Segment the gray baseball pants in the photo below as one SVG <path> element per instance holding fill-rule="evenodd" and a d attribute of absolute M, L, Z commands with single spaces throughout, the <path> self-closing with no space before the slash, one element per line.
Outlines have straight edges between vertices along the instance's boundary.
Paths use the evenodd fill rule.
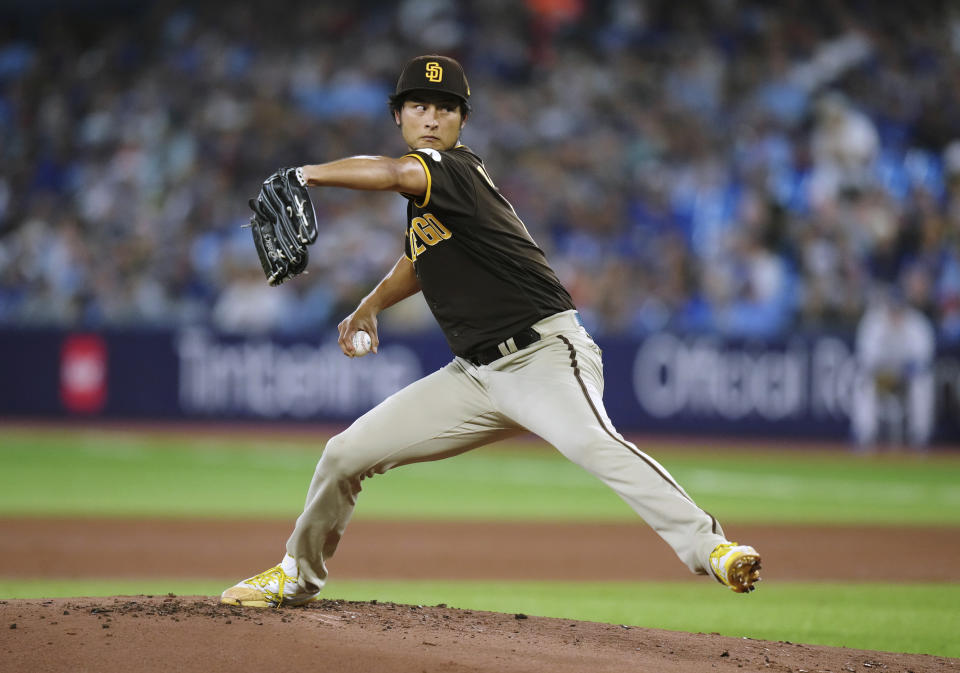
<path fill-rule="evenodd" d="M 625 439 L 614 428 L 602 405 L 603 377 L 600 350 L 578 322 L 574 310 L 548 317 L 533 326 L 542 338 L 530 346 L 482 367 L 458 357 L 440 370 L 409 385 L 380 403 L 327 443 L 308 490 L 305 506 L 286 545 L 287 553 L 297 561 L 301 585 L 321 589 L 327 578 L 326 561 L 333 556 L 355 507 L 362 480 L 401 465 L 443 459 L 527 431 L 542 437 L 569 459 L 606 483 L 673 548 L 680 559 L 696 574 L 709 574 L 709 553 L 726 538 L 715 518 L 699 508 L 664 468 Z"/>

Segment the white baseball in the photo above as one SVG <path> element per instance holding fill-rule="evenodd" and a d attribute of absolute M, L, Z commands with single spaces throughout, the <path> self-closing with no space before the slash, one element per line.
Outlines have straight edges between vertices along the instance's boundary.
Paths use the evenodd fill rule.
<path fill-rule="evenodd" d="M 353 335 L 352 342 L 354 349 L 354 357 L 360 357 L 369 354 L 372 342 L 370 336 L 367 332 L 360 330 Z"/>

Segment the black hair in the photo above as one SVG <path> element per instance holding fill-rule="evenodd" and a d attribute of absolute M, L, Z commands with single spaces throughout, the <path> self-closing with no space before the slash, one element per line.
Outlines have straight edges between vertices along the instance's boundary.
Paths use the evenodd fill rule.
<path fill-rule="evenodd" d="M 459 108 L 463 119 L 466 119 L 472 111 L 470 103 L 457 95 L 443 92 L 431 91 L 426 89 L 418 90 L 409 91 L 399 94 L 391 94 L 388 98 L 388 104 L 391 115 L 400 113 L 406 100 L 415 93 L 419 98 L 425 102 L 434 102 L 439 100 L 456 99 L 459 103 Z"/>

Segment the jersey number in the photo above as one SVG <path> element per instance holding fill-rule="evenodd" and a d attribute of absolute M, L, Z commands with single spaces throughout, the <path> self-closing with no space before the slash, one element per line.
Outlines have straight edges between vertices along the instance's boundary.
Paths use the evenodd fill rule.
<path fill-rule="evenodd" d="M 409 238 L 411 255 L 414 260 L 427 249 L 424 245 L 433 246 L 442 241 L 452 237 L 452 233 L 431 213 L 424 213 L 422 217 L 415 217 L 410 221 Z"/>

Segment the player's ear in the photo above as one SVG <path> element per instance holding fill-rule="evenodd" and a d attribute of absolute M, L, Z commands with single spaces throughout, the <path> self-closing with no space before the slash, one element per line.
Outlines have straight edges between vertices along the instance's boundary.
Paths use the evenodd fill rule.
<path fill-rule="evenodd" d="M 398 127 L 401 125 L 400 119 L 400 115 L 399 111 L 395 110 L 394 109 L 394 114 L 395 122 Z"/>

